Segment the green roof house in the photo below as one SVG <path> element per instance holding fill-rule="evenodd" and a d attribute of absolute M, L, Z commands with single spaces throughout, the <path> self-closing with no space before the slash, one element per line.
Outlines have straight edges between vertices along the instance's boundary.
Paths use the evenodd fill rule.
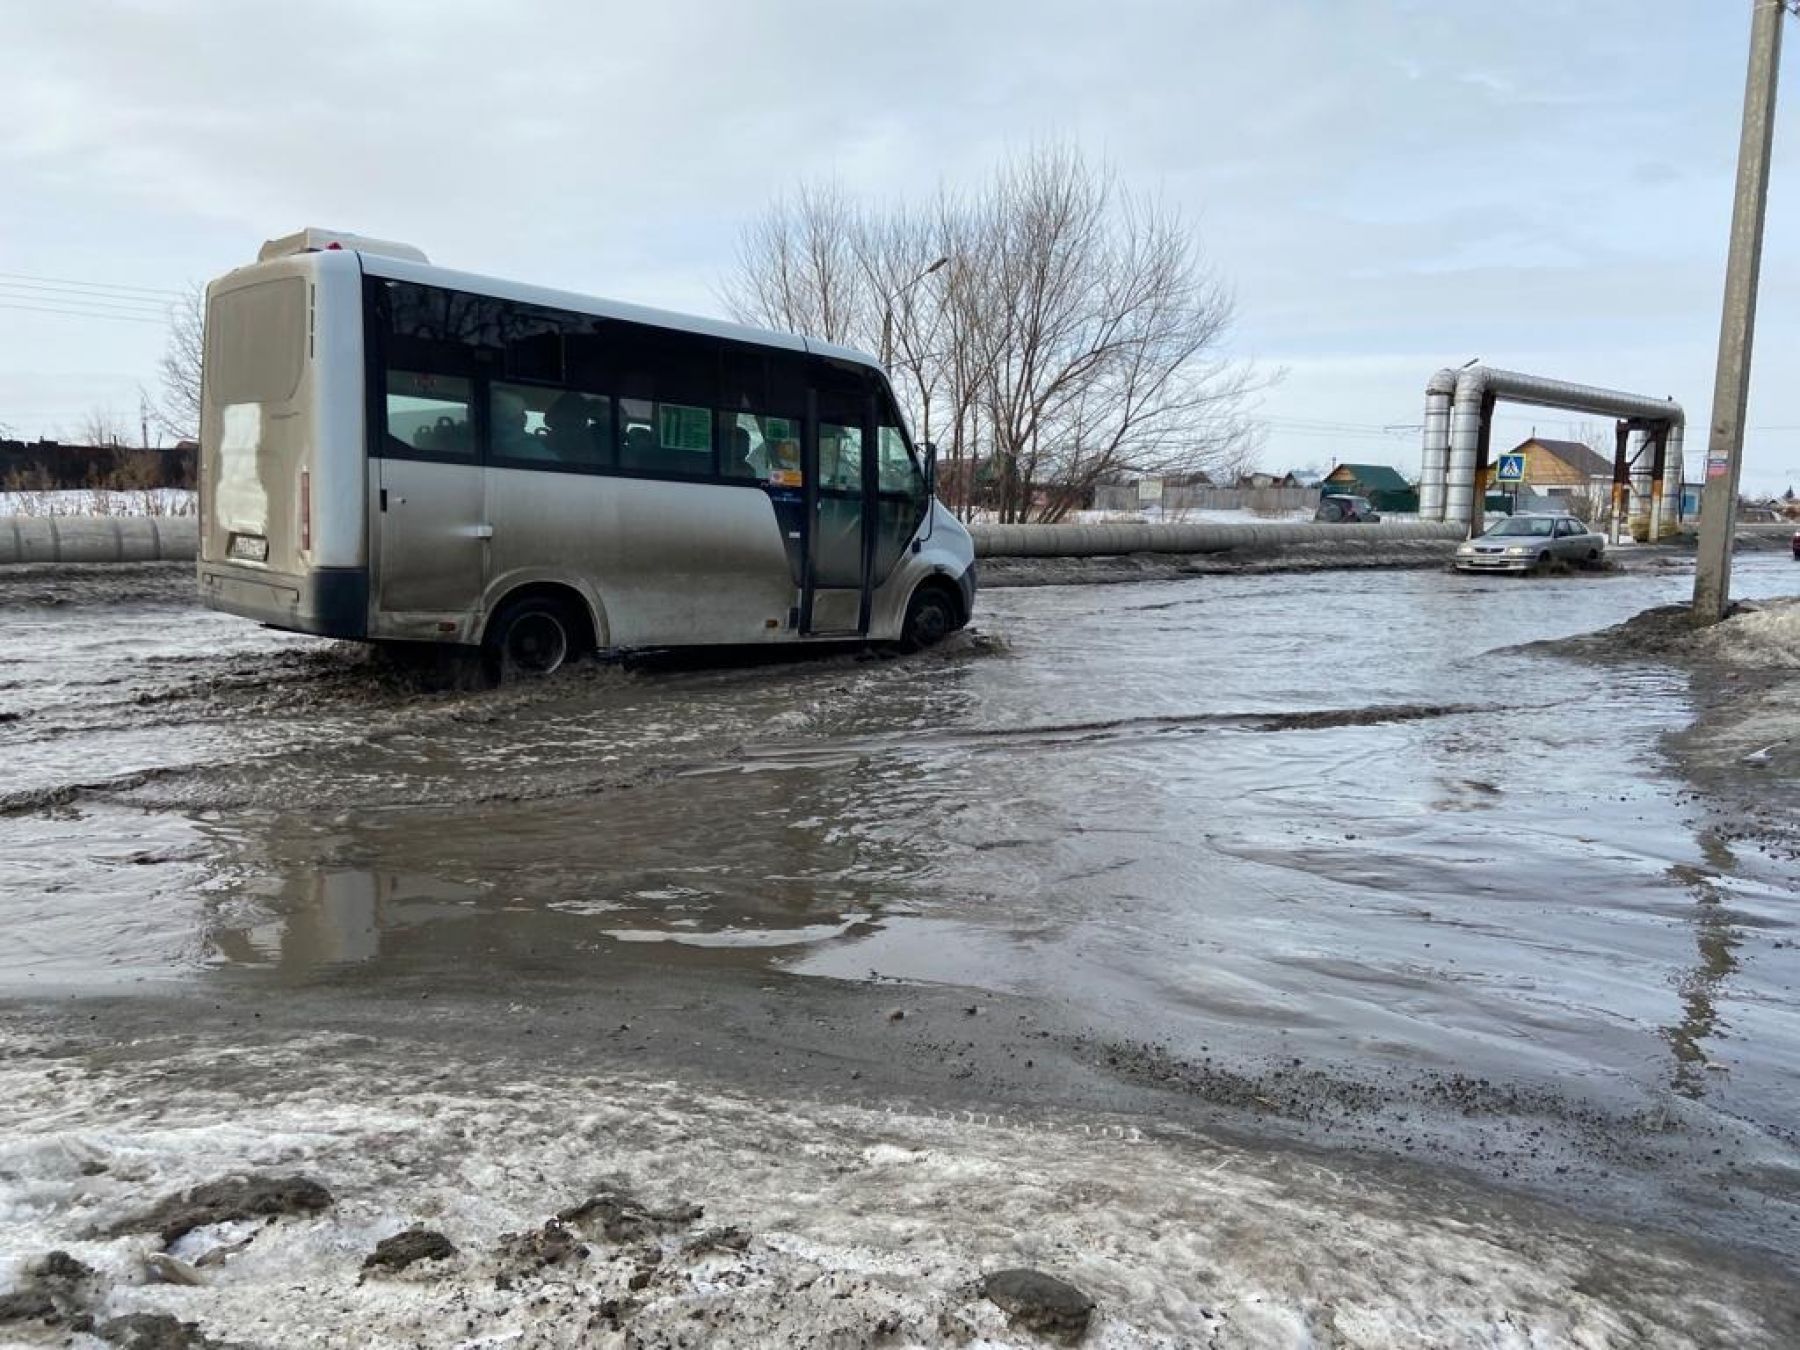
<path fill-rule="evenodd" d="M 1398 470 L 1386 465 L 1340 463 L 1321 481 L 1321 494 L 1346 494 L 1366 497 L 1378 511 L 1403 513 L 1418 510 L 1417 492 Z"/>

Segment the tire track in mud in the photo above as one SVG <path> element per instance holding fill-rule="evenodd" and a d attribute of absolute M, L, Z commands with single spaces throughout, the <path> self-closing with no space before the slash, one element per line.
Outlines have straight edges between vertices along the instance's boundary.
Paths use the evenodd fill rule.
<path fill-rule="evenodd" d="M 168 734 L 186 728 L 232 739 L 231 750 L 178 763 L 0 792 L 0 819 L 94 803 L 153 809 L 382 809 L 571 799 L 648 786 L 685 774 L 725 771 L 744 764 L 750 746 L 774 726 L 785 736 L 829 713 L 846 677 L 872 683 L 853 703 L 879 698 L 882 682 L 1005 650 L 974 635 L 903 662 L 867 652 L 827 653 L 780 661 L 753 658 L 723 665 L 716 655 L 645 654 L 624 662 L 582 665 L 546 681 L 484 688 L 469 662 L 404 660 L 361 648 L 279 652 L 269 655 L 157 655 L 133 663 L 186 678 L 79 705 L 90 717 L 41 722 L 24 713 L 8 750 L 28 754 L 32 745 L 115 732 Z M 780 697 L 777 715 L 745 722 L 743 691 L 764 694 L 773 684 Z M 385 751 L 417 741 L 417 752 L 376 763 Z M 446 773 L 420 773 L 420 762 L 437 754 Z M 547 731 L 564 739 L 548 753 L 541 742 Z M 694 755 L 691 741 L 707 741 L 711 753 Z M 669 729 L 679 723 L 688 734 L 672 740 Z M 595 759 L 614 761 L 596 773 Z"/>
<path fill-rule="evenodd" d="M 1269 734 L 1397 724 L 1471 715 L 1486 715 L 1500 710 L 1493 705 L 1459 704 L 1394 704 L 1353 708 L 1272 712 L 1169 714 L 926 732 L 908 732 L 840 739 L 820 745 L 786 744 L 748 750 L 749 757 L 760 761 L 792 758 L 796 763 L 880 753 L 1002 750 L 1025 745 L 1078 745 L 1137 737 L 1181 736 L 1219 731 Z"/>
<path fill-rule="evenodd" d="M 767 741 L 747 732 L 706 754 L 659 757 L 650 744 L 593 743 L 561 765 L 534 763 L 540 782 L 480 780 L 464 785 L 418 775 L 413 761 L 374 776 L 365 794 L 334 792 L 311 804 L 293 800 L 298 785 L 289 778 L 240 783 L 235 792 L 222 792 L 234 771 L 252 773 L 302 754 L 365 752 L 409 738 L 501 725 L 545 702 L 569 704 L 566 687 L 545 688 L 509 698 L 504 691 L 419 703 L 394 702 L 379 710 L 393 717 L 388 726 L 325 729 L 337 734 L 321 746 L 317 728 L 299 729 L 255 754 L 215 758 L 0 795 L 0 817 L 67 808 L 83 800 L 164 809 L 243 809 L 298 805 L 395 809 L 423 805 L 474 805 L 572 799 L 656 785 L 678 777 L 786 767 L 812 767 L 823 761 L 893 753 L 928 755 L 958 750 L 975 752 L 1223 731 L 1268 734 L 1397 724 L 1493 713 L 1491 704 L 1402 704 L 1287 712 L 1179 714 L 945 731 L 915 730 L 877 735 Z M 133 720 L 132 729 L 190 725 L 242 715 L 242 711 L 219 706 L 202 717 Z M 632 756 L 634 763 L 599 773 L 577 771 L 597 753 Z M 159 703 L 211 697 L 219 690 L 165 690 Z M 571 709 L 589 718 L 609 712 L 604 703 L 588 700 Z M 165 784 L 194 784 L 196 792 L 154 792 Z M 267 680 L 228 683 L 227 690 L 267 687 Z M 623 691 L 632 677 L 623 673 L 603 685 Z M 46 728 L 52 735 L 78 734 L 86 728 Z M 334 781 L 314 764 L 309 775 L 316 781 Z M 377 690 L 377 696 L 402 697 L 403 690 Z"/>

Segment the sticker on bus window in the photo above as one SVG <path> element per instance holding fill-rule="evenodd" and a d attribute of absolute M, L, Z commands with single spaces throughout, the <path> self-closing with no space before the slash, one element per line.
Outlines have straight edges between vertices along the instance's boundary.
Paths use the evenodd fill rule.
<path fill-rule="evenodd" d="M 709 453 L 712 447 L 711 434 L 711 413 L 706 409 L 664 403 L 659 405 L 659 437 L 662 448 Z"/>
<path fill-rule="evenodd" d="M 801 486 L 802 480 L 800 446 L 795 425 L 788 419 L 770 417 L 764 420 L 763 432 L 768 469 L 768 482 L 780 486 Z"/>

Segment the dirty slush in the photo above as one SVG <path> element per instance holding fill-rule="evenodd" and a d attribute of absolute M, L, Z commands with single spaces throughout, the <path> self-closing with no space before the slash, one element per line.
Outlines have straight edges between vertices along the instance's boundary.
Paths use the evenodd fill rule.
<path fill-rule="evenodd" d="M 1792 671 L 1616 625 L 1685 593 L 1678 567 L 1522 583 L 1421 572 L 1227 576 L 989 591 L 975 629 L 925 657 L 591 667 L 530 687 L 483 691 L 354 648 L 276 634 L 191 607 L 191 571 L 147 568 L 16 579 L 0 592 L 0 889 L 10 940 L 0 952 L 0 1344 L 94 1346 L 563 1345 L 1791 1345 L 1800 1342 L 1799 997 L 1794 915 L 1800 728 Z M 1793 590 L 1784 558 L 1744 559 L 1740 594 Z"/>

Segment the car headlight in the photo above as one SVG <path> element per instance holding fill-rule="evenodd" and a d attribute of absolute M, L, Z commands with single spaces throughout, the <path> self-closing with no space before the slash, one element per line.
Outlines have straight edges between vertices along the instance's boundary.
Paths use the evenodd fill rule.
<path fill-rule="evenodd" d="M 1533 552 L 1529 546 L 1511 546 L 1506 549 L 1506 553 L 1510 556 L 1523 556 Z"/>
<path fill-rule="evenodd" d="M 1468 544 L 1462 544 L 1456 550 L 1457 556 L 1473 556 L 1475 552 L 1474 546 Z"/>

